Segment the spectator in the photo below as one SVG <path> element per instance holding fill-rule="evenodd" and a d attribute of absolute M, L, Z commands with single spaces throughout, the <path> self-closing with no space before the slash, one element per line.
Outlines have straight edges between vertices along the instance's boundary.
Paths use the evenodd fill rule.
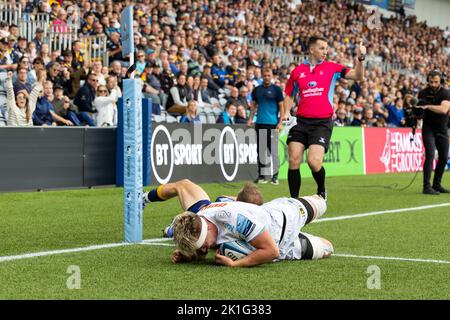
<path fill-rule="evenodd" d="M 190 100 L 187 107 L 186 114 L 181 116 L 180 123 L 200 124 L 201 124 L 201 122 L 200 118 L 197 114 L 197 102 L 194 100 Z"/>
<path fill-rule="evenodd" d="M 404 126 L 405 122 L 405 112 L 403 108 L 403 99 L 399 98 L 397 98 L 395 102 L 395 105 L 389 105 L 387 106 L 387 110 L 389 114 L 387 119 L 387 123 L 388 127 L 399 127 Z"/>
<path fill-rule="evenodd" d="M 210 94 L 215 98 L 218 98 L 220 88 L 213 79 L 211 75 L 211 66 L 208 64 L 207 64 L 203 66 L 203 70 L 202 77 L 207 79 L 208 81 L 208 89 L 210 90 Z"/>
<path fill-rule="evenodd" d="M 35 36 L 32 41 L 35 44 L 37 52 L 40 52 L 42 47 L 43 43 L 44 30 L 41 28 L 37 28 L 35 32 Z"/>
<path fill-rule="evenodd" d="M 31 84 L 27 81 L 28 71 L 25 67 L 21 66 L 17 69 L 17 79 L 14 83 L 13 85 L 14 89 L 14 93 L 15 95 L 20 91 L 25 90 L 27 94 L 31 94 L 32 88 Z"/>
<path fill-rule="evenodd" d="M 235 123 L 238 124 L 247 124 L 248 121 L 247 116 L 246 108 L 241 104 L 238 104 L 235 119 Z"/>
<path fill-rule="evenodd" d="M 179 74 L 177 78 L 177 84 L 170 89 L 170 93 L 168 97 L 167 104 L 167 111 L 171 113 L 182 114 L 186 113 L 186 108 L 188 104 L 189 89 L 186 83 L 186 76 L 183 74 Z"/>
<path fill-rule="evenodd" d="M 200 77 L 200 85 L 197 91 L 197 95 L 196 95 L 195 99 L 198 103 L 199 108 L 200 107 L 217 109 L 220 108 L 219 103 L 219 101 L 211 95 L 210 89 L 208 87 L 208 79 L 204 77 Z"/>
<path fill-rule="evenodd" d="M 111 64 L 111 68 L 110 75 L 114 75 L 117 79 L 118 85 L 123 91 L 123 82 L 122 67 L 121 63 L 118 61 L 113 61 Z"/>
<path fill-rule="evenodd" d="M 115 117 L 113 116 L 117 113 L 116 108 L 116 104 L 118 96 L 117 97 L 117 92 L 116 88 L 113 88 L 110 93 L 106 85 L 98 85 L 96 93 L 97 93 L 96 97 L 93 103 L 94 106 L 97 111 L 96 116 L 96 120 L 97 126 L 113 126 L 117 124 L 114 123 Z"/>
<path fill-rule="evenodd" d="M 102 72 L 103 64 L 102 66 L 102 61 L 99 59 L 95 59 L 91 62 L 92 68 L 92 72 L 98 75 L 98 80 L 99 85 L 106 85 L 105 75 Z"/>
<path fill-rule="evenodd" d="M 98 77 L 96 74 L 91 72 L 88 75 L 86 83 L 83 85 L 77 93 L 74 99 L 74 103 L 78 108 L 80 112 L 78 116 L 82 120 L 82 124 L 85 124 L 91 126 L 96 126 L 95 122 L 93 118 L 93 114 L 97 112 L 93 103 L 95 99 L 96 95 L 96 90 L 98 86 Z"/>
<path fill-rule="evenodd" d="M 112 32 L 110 37 L 110 41 L 108 41 L 107 49 L 107 53 L 109 57 L 109 61 L 111 62 L 116 61 L 116 60 L 120 62 L 124 61 L 124 59 L 122 55 L 122 49 L 120 41 L 120 33 L 116 32 Z"/>
<path fill-rule="evenodd" d="M 237 100 L 238 100 L 240 104 L 242 104 L 245 108 L 246 110 L 250 110 L 250 108 L 251 102 L 250 104 L 251 98 L 251 94 L 249 94 L 249 90 L 248 90 L 247 86 L 241 86 L 239 90 L 239 96 Z M 250 100 L 249 98 L 250 96 Z"/>
<path fill-rule="evenodd" d="M 353 113 L 354 114 L 353 119 L 350 125 L 353 126 L 358 126 L 358 127 L 362 126 L 363 122 L 362 121 L 363 116 L 362 115 L 362 110 L 360 109 L 355 109 Z"/>
<path fill-rule="evenodd" d="M 37 56 L 38 55 L 36 45 L 34 42 L 28 42 L 25 56 L 26 55 L 30 61 L 34 61 L 34 60 Z"/>
<path fill-rule="evenodd" d="M 50 81 L 45 81 L 43 86 L 44 96 L 37 99 L 36 108 L 32 116 L 34 126 L 55 126 L 59 123 L 64 125 L 73 126 L 72 122 L 57 115 L 52 104 L 54 98 L 53 91 L 53 83 Z"/>
<path fill-rule="evenodd" d="M 147 76 L 144 84 L 144 95 L 152 99 L 152 102 L 161 106 L 165 107 L 167 100 L 168 96 L 164 92 L 162 88 L 161 79 L 161 73 L 159 65 L 156 62 L 148 68 L 152 71 Z"/>
<path fill-rule="evenodd" d="M 336 111 L 336 118 L 334 122 L 334 126 L 341 127 L 349 125 L 349 123 L 347 117 L 347 113 L 345 109 L 343 108 L 341 108 Z"/>
<path fill-rule="evenodd" d="M 49 49 L 48 44 L 44 43 L 43 43 L 39 52 L 39 58 L 41 58 L 44 63 L 45 66 L 49 63 L 51 62 L 51 58 L 49 54 Z"/>
<path fill-rule="evenodd" d="M 39 75 L 39 80 L 35 82 L 33 89 L 29 96 L 25 91 L 20 91 L 15 94 L 14 93 L 12 81 L 13 74 L 10 70 L 7 75 L 6 85 L 5 85 L 7 93 L 7 101 L 8 115 L 7 126 L 32 126 L 33 124 L 32 115 L 35 110 L 38 97 L 43 89 L 42 84 L 45 78 L 45 74 L 41 73 Z"/>
<path fill-rule="evenodd" d="M 139 50 L 137 53 L 136 58 L 137 56 L 136 67 L 136 75 L 141 76 L 141 75 L 144 71 L 147 64 L 146 60 L 145 59 L 145 53 L 143 50 Z"/>
<path fill-rule="evenodd" d="M 70 77 L 70 72 L 66 69 L 68 68 L 61 68 L 61 67 L 60 63 L 56 62 L 50 62 L 47 66 L 47 80 L 52 82 L 54 84 L 52 85 L 57 85 L 63 88 L 64 88 L 64 94 L 67 95 L 72 91 Z"/>
<path fill-rule="evenodd" d="M 82 68 L 84 64 L 84 59 L 83 54 L 81 51 L 82 45 L 81 41 L 77 40 L 72 43 L 72 67 L 74 70 L 78 70 Z"/>
<path fill-rule="evenodd" d="M 280 112 L 283 112 L 283 103 L 284 97 L 280 87 L 272 84 L 273 75 L 271 68 L 266 68 L 263 73 L 263 84 L 255 88 L 252 93 L 254 103 L 248 119 L 248 125 L 253 124 L 253 116 L 256 114 L 255 126 L 258 144 L 258 174 L 257 183 L 266 183 L 266 177 L 270 176 L 272 185 L 278 185 L 278 146 L 272 142 L 278 140 L 277 132 L 281 129 L 282 124 L 281 119 Z M 271 168 L 272 163 L 273 172 L 270 172 Z"/>
<path fill-rule="evenodd" d="M 373 114 L 374 118 L 378 119 L 382 119 L 385 121 L 386 121 L 389 114 L 387 110 L 384 110 L 381 104 L 382 103 L 376 102 L 373 105 Z"/>
<path fill-rule="evenodd" d="M 211 76 L 212 78 L 219 88 L 224 88 L 226 84 L 227 85 L 228 85 L 227 72 L 224 70 L 221 57 L 217 54 L 215 54 L 212 59 L 213 63 L 213 64 L 211 68 Z"/>
<path fill-rule="evenodd" d="M 170 90 L 174 85 L 175 81 L 175 76 L 171 70 L 170 71 L 169 63 L 167 60 L 163 60 L 162 63 L 162 69 L 161 74 L 159 78 L 161 83 L 161 87 L 165 94 L 169 95 Z"/>
<path fill-rule="evenodd" d="M 215 123 L 231 124 L 235 124 L 235 118 L 237 111 L 237 106 L 234 101 L 228 101 L 225 106 L 225 110 L 219 115 Z"/>
<path fill-rule="evenodd" d="M 373 110 L 370 108 L 366 108 L 364 111 L 364 115 L 362 123 L 363 123 L 363 127 L 374 127 L 377 122 L 377 118 L 374 117 Z"/>
<path fill-rule="evenodd" d="M 60 85 L 55 85 L 54 90 L 54 98 L 52 102 L 54 109 L 55 113 L 59 116 L 67 120 L 69 120 L 76 126 L 81 126 L 81 123 L 77 116 L 78 112 L 77 107 L 71 103 L 70 98 L 64 95 L 64 90 Z"/>

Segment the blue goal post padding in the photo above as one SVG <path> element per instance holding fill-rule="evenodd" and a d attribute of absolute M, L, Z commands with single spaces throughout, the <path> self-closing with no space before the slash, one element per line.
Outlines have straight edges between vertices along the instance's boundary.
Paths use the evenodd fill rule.
<path fill-rule="evenodd" d="M 152 114 L 153 106 L 151 98 L 142 98 L 142 146 L 143 166 L 142 170 L 143 174 L 143 186 L 149 186 L 151 182 L 151 164 L 150 160 L 151 152 L 152 122 Z M 116 135 L 116 186 L 124 187 L 124 158 L 123 145 L 124 141 L 123 122 L 123 98 L 119 98 L 117 105 L 118 109 L 118 121 Z"/>

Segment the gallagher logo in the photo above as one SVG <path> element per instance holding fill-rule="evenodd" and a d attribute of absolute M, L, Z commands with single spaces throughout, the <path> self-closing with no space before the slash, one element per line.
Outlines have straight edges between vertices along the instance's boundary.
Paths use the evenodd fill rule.
<path fill-rule="evenodd" d="M 315 87 L 317 84 L 317 82 L 313 81 L 312 81 L 308 83 L 308 87 Z"/>

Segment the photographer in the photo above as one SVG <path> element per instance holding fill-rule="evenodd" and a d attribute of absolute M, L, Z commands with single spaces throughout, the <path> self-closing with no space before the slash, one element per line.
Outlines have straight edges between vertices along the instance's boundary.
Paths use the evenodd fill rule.
<path fill-rule="evenodd" d="M 444 81 L 443 75 L 439 71 L 434 70 L 427 76 L 428 85 L 424 90 L 420 91 L 418 96 L 419 100 L 416 108 L 420 108 L 424 110 L 424 114 L 422 134 L 425 151 L 425 161 L 423 169 L 423 194 L 438 195 L 441 193 L 450 193 L 450 191 L 442 187 L 441 182 L 447 161 L 449 147 L 448 132 L 447 134 L 449 117 L 448 113 L 450 106 L 450 92 L 443 87 Z M 436 166 L 432 187 L 430 184 L 431 173 L 435 152 L 437 148 L 439 158 Z"/>

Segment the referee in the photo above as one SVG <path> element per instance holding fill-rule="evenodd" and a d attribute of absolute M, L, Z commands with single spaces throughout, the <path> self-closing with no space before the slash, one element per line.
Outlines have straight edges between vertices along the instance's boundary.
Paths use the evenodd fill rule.
<path fill-rule="evenodd" d="M 322 37 L 312 36 L 308 42 L 309 57 L 292 71 L 285 88 L 284 110 L 285 114 L 284 119 L 289 119 L 292 102 L 292 97 L 296 96 L 299 100 L 297 114 L 297 125 L 290 129 L 287 140 L 289 156 L 289 163 L 288 180 L 291 197 L 298 198 L 301 185 L 300 164 L 304 151 L 309 148 L 307 161 L 318 187 L 317 194 L 326 200 L 327 195 L 325 185 L 325 170 L 322 166 L 324 156 L 328 149 L 333 127 L 332 117 L 334 112 L 333 107 L 333 97 L 336 81 L 340 78 L 362 81 L 364 74 L 364 67 L 362 62 L 365 58 L 366 48 L 360 42 L 357 52 L 358 57 L 354 70 L 336 63 L 325 60 L 328 50 L 327 40 Z"/>

